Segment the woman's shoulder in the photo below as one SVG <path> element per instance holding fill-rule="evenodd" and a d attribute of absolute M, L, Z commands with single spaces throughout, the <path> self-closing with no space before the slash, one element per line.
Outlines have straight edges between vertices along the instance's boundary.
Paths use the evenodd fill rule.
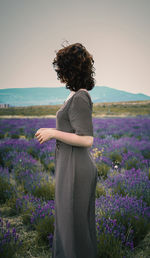
<path fill-rule="evenodd" d="M 70 103 L 74 106 L 75 104 L 75 106 L 79 105 L 77 106 L 84 106 L 82 105 L 87 106 L 89 106 L 92 110 L 93 104 L 93 103 L 91 99 L 91 97 L 87 91 L 83 90 L 80 90 L 78 91 L 74 94 L 72 98 L 72 103 Z"/>
<path fill-rule="evenodd" d="M 90 94 L 89 95 L 88 91 L 82 90 L 78 90 L 74 95 L 74 99 L 81 99 L 82 100 L 90 103 L 93 104 L 93 102 L 92 102 Z"/>

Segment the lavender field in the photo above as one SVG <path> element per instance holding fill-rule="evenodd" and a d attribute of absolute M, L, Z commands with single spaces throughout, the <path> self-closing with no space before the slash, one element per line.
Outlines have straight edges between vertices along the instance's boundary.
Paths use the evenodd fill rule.
<path fill-rule="evenodd" d="M 136 251 L 141 242 L 150 232 L 150 117 L 141 117 L 119 118 L 93 118 L 94 132 L 94 143 L 90 150 L 96 163 L 98 170 L 98 181 L 96 191 L 96 220 L 98 252 L 98 258 L 150 257 L 150 245 L 145 247 L 140 253 Z M 55 202 L 54 203 L 55 191 L 55 139 L 41 144 L 34 137 L 35 132 L 40 128 L 55 127 L 55 119 L 45 118 L 37 118 L 31 119 L 27 118 L 21 119 L 0 119 L 0 257 L 47 257 L 51 257 L 51 251 L 53 238 L 54 226 Z"/>

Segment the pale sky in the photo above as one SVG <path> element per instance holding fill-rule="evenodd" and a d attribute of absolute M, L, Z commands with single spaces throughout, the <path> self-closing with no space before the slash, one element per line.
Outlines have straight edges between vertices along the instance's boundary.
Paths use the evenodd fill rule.
<path fill-rule="evenodd" d="M 55 51 L 63 47 L 61 45 L 65 39 L 71 44 L 78 42 L 82 43 L 93 56 L 95 63 L 96 75 L 95 77 L 97 86 L 106 86 L 135 93 L 143 93 L 150 96 L 150 0 L 78 0 L 0 0 L 0 35 L 1 39 L 0 78 L 0 89 L 9 88 L 40 87 L 50 87 L 65 86 L 57 80 L 57 76 L 51 64 L 55 55 Z"/>

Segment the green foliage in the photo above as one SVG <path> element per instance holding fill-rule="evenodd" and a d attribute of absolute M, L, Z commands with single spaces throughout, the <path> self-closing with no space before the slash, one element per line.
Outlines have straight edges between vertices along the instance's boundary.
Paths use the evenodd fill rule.
<path fill-rule="evenodd" d="M 47 238 L 50 233 L 54 234 L 54 216 L 46 216 L 45 218 L 41 219 L 37 225 L 36 224 L 37 235 L 37 239 L 36 239 L 38 243 L 42 242 L 46 242 L 48 245 L 48 238 Z"/>
<path fill-rule="evenodd" d="M 122 216 L 122 215 L 121 211 L 119 211 L 114 214 L 114 218 L 117 219 L 118 223 L 120 222 L 126 229 L 126 239 L 127 241 L 130 234 L 130 233 L 133 229 L 133 233 L 134 239 L 133 238 L 134 243 L 134 246 L 137 246 L 140 241 L 145 237 L 147 233 L 150 229 L 150 222 L 141 216 L 137 215 L 137 216 L 133 214 L 126 214 L 126 216 Z"/>
<path fill-rule="evenodd" d="M 109 154 L 109 156 L 113 163 L 117 163 L 118 164 L 119 163 L 120 164 L 122 160 L 122 158 L 121 154 L 116 151 L 112 152 Z"/>
<path fill-rule="evenodd" d="M 11 137 L 11 133 L 10 132 L 6 132 L 4 136 L 4 138 L 6 138 L 9 137 L 7 138 Z"/>
<path fill-rule="evenodd" d="M 4 138 L 4 134 L 0 133 L 0 139 L 3 139 Z"/>
<path fill-rule="evenodd" d="M 138 125 L 132 127 L 135 129 L 139 129 L 140 127 L 141 126 L 136 126 Z"/>
<path fill-rule="evenodd" d="M 16 252 L 17 250 L 18 252 L 19 245 L 13 242 L 13 241 L 9 241 L 11 242 L 5 244 L 4 246 L 3 244 L 3 249 L 0 253 L 0 258 L 10 258 L 14 257 L 14 256 Z"/>
<path fill-rule="evenodd" d="M 118 139 L 122 137 L 122 134 L 113 134 L 113 138 Z"/>
<path fill-rule="evenodd" d="M 121 102 L 113 103 L 104 103 L 106 104 L 101 103 L 97 103 L 93 105 L 93 114 L 96 115 L 103 115 L 107 116 L 118 115 L 123 115 L 121 114 L 128 116 L 145 115 L 149 115 L 150 113 L 150 102 L 148 101 L 127 101 L 125 105 Z M 134 106 L 133 104 L 134 102 Z"/>
<path fill-rule="evenodd" d="M 107 175 L 110 169 L 110 167 L 106 164 L 102 162 L 97 164 L 95 165 L 97 165 L 98 175 L 99 177 L 103 177 L 105 180 L 107 177 Z"/>
<path fill-rule="evenodd" d="M 45 200 L 54 200 L 55 194 L 55 182 L 45 182 L 41 184 L 39 185 L 41 186 L 36 186 L 32 194 L 36 197 L 41 198 L 43 198 Z"/>
<path fill-rule="evenodd" d="M 29 148 L 28 146 L 27 153 L 29 154 L 34 158 L 38 159 L 39 158 L 39 154 L 36 150 L 35 147 L 31 146 Z"/>
<path fill-rule="evenodd" d="M 29 209 L 22 214 L 22 218 L 23 224 L 28 225 L 30 228 L 31 226 L 31 217 L 33 210 L 34 209 Z"/>
<path fill-rule="evenodd" d="M 31 223 L 31 218 L 32 214 L 35 210 L 35 208 L 32 204 L 28 202 L 27 206 L 22 208 L 22 210 L 20 210 L 22 218 L 23 224 L 27 225 L 29 227 L 27 228 L 33 229 L 34 227 Z"/>
<path fill-rule="evenodd" d="M 126 161 L 125 164 L 125 169 L 129 170 L 133 168 L 138 169 L 140 165 L 138 159 L 136 157 L 132 157 Z"/>
<path fill-rule="evenodd" d="M 19 134 L 23 135 L 25 133 L 24 128 L 21 128 L 20 126 L 19 130 Z"/>
<path fill-rule="evenodd" d="M 121 243 L 121 241 L 117 239 L 111 234 L 107 234 L 103 232 L 97 237 L 98 239 L 98 243 L 97 247 L 98 251 L 98 258 L 123 258 L 123 253 Z"/>
<path fill-rule="evenodd" d="M 106 135 L 100 135 L 101 140 L 102 139 L 105 139 L 106 137 Z"/>
<path fill-rule="evenodd" d="M 0 152 L 0 166 L 4 168 L 4 163 L 3 156 L 2 152 Z"/>
<path fill-rule="evenodd" d="M 0 178 L 0 202 L 1 204 L 4 203 L 11 197 L 15 194 L 15 192 L 14 188 L 11 184 L 1 177 Z"/>
<path fill-rule="evenodd" d="M 101 195 L 106 196 L 106 192 L 104 186 L 99 184 L 97 184 L 96 187 L 96 198 L 99 198 Z"/>
<path fill-rule="evenodd" d="M 144 217 L 140 216 L 137 218 L 136 219 L 133 215 L 131 218 L 131 223 L 134 233 L 134 244 L 136 247 L 143 238 L 144 240 L 144 238 L 150 229 L 150 222 L 146 221 Z"/>
<path fill-rule="evenodd" d="M 11 138 L 14 139 L 19 139 L 19 134 L 17 133 L 13 133 L 12 135 L 11 133 Z"/>
<path fill-rule="evenodd" d="M 115 186 L 113 190 L 114 194 L 118 193 L 119 195 L 126 196 L 126 194 L 124 190 L 124 187 L 122 187 L 123 182 L 118 182 L 116 186 Z"/>
<path fill-rule="evenodd" d="M 55 165 L 53 161 L 49 161 L 49 163 L 47 163 L 47 155 L 54 156 L 54 153 L 53 152 L 49 152 L 48 155 L 47 153 L 43 153 L 40 157 L 40 161 L 46 171 L 54 173 L 55 169 Z"/>
<path fill-rule="evenodd" d="M 141 140 L 142 138 L 141 134 L 140 136 L 139 134 L 137 137 L 138 140 Z"/>
<path fill-rule="evenodd" d="M 146 150 L 142 150 L 141 152 L 144 158 L 146 159 L 150 159 L 150 150 L 148 149 L 144 149 Z"/>
<path fill-rule="evenodd" d="M 62 105 L 42 105 L 38 106 L 33 106 L 21 107 L 17 107 L 1 108 L 0 111 L 0 116 L 8 115 L 12 115 L 12 116 L 16 115 L 25 116 L 38 116 L 51 115 L 55 115 L 58 110 L 61 106 Z M 23 127 L 22 130 L 23 132 Z"/>
<path fill-rule="evenodd" d="M 18 198 L 17 195 L 12 195 L 6 202 L 5 204 L 10 208 L 9 213 L 10 216 L 16 215 L 17 214 L 16 205 L 16 199 Z"/>
<path fill-rule="evenodd" d="M 126 101 L 126 102 L 125 106 L 124 103 L 120 102 L 115 103 L 95 103 L 93 106 L 93 114 L 97 116 L 98 115 L 112 116 L 113 115 L 125 115 L 129 116 L 144 115 L 150 115 L 150 102 L 148 101 Z M 16 107 L 2 108 L 0 110 L 0 116 L 10 115 L 15 116 L 13 115 L 28 116 L 39 116 L 52 115 L 56 115 L 56 113 L 61 106 L 62 105 L 41 105 L 39 106 Z M 20 132 L 22 135 L 23 131 L 24 131 L 22 127 Z"/>
<path fill-rule="evenodd" d="M 31 174 L 38 174 L 39 170 L 41 173 L 42 168 L 41 164 L 36 163 L 34 164 L 31 163 L 29 159 L 29 161 L 25 160 L 27 161 L 21 161 L 15 164 L 15 167 L 13 169 L 15 175 L 15 179 L 18 185 L 19 184 L 20 184 L 24 186 L 24 185 L 26 181 L 25 174 L 24 175 L 24 176 L 19 176 L 21 175 L 19 174 L 23 175 L 24 174 L 22 173 L 26 173 L 26 171 L 30 171 Z"/>
<path fill-rule="evenodd" d="M 54 162 L 51 161 L 47 166 L 47 170 L 53 173 L 54 173 L 55 169 L 55 165 Z"/>
<path fill-rule="evenodd" d="M 124 147 L 123 149 L 123 153 L 128 153 L 127 147 Z"/>

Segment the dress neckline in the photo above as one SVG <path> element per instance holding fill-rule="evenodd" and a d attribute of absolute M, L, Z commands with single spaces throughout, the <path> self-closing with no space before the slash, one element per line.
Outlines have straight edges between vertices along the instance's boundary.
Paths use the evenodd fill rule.
<path fill-rule="evenodd" d="M 93 106 L 93 103 L 91 99 L 91 97 L 87 90 L 85 90 L 79 89 L 79 90 L 75 92 L 73 91 L 74 92 L 70 98 L 66 99 L 66 101 L 64 101 L 63 105 L 61 107 L 57 112 L 60 110 L 63 110 L 70 101 L 71 99 L 72 101 L 73 96 L 74 96 L 78 93 L 83 91 L 86 92 L 87 95 L 90 100 L 90 101 Z"/>
<path fill-rule="evenodd" d="M 65 103 L 76 93 L 73 91 L 71 91 L 67 98 L 64 102 Z"/>
<path fill-rule="evenodd" d="M 86 90 L 81 90 L 81 89 L 77 91 L 72 94 L 72 95 L 68 100 L 64 101 L 63 105 L 61 107 L 57 112 L 63 110 L 64 110 L 64 109 L 68 104 L 68 102 L 69 104 L 71 99 L 72 101 L 73 96 L 74 96 L 80 92 L 84 91 L 85 92 L 86 91 L 86 93 L 90 101 L 92 107 L 93 105 L 93 101 L 92 103 L 91 97 L 87 91 Z"/>
<path fill-rule="evenodd" d="M 76 91 L 71 91 L 69 95 L 65 101 L 64 102 L 65 106 L 67 102 L 68 103 L 69 100 L 72 99 L 73 96 L 75 95 L 79 92 L 83 91 L 87 93 L 87 94 L 90 98 L 91 100 L 91 97 L 87 90 L 85 89 L 79 89 L 79 90 L 75 92 Z M 69 96 L 70 96 L 70 97 L 69 98 Z"/>

